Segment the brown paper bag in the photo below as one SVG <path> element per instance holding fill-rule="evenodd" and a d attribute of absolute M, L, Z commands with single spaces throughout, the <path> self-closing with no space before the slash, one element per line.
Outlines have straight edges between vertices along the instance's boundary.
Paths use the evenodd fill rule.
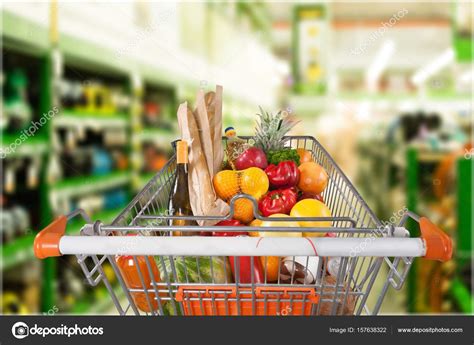
<path fill-rule="evenodd" d="M 229 206 L 222 200 L 216 197 L 212 182 L 212 176 L 210 175 L 206 157 L 203 150 L 198 126 L 193 113 L 189 108 L 186 101 L 178 107 L 178 122 L 182 140 L 186 140 L 189 144 L 190 149 L 188 158 L 189 158 L 188 180 L 191 208 L 195 216 L 220 216 L 229 214 Z M 202 226 L 205 225 L 214 225 L 219 221 L 201 221 L 197 223 Z"/>
<path fill-rule="evenodd" d="M 216 88 L 216 92 L 208 92 L 205 96 L 205 101 L 209 122 L 212 143 L 213 149 L 213 170 L 212 175 L 214 175 L 221 170 L 222 165 L 224 157 L 224 151 L 222 141 L 222 96 L 223 88 L 219 84 Z"/>
<path fill-rule="evenodd" d="M 197 93 L 196 107 L 194 115 L 198 128 L 199 135 L 202 147 L 206 160 L 208 168 L 209 174 L 211 178 L 214 176 L 213 153 L 213 140 L 211 137 L 211 133 L 207 111 L 205 101 L 204 92 L 201 88 Z"/>

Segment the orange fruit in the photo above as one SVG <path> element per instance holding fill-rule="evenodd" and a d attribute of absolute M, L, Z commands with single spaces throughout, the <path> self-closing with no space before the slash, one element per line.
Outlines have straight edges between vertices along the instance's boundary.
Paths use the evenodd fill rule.
<path fill-rule="evenodd" d="M 298 168 L 300 172 L 300 177 L 298 185 L 298 188 L 304 192 L 310 192 L 318 194 L 322 192 L 326 188 L 328 181 L 328 176 L 326 172 L 323 167 L 318 164 L 314 162 L 306 162 L 301 164 Z"/>
<path fill-rule="evenodd" d="M 247 224 L 250 226 L 254 226 L 256 227 L 261 226 L 262 221 L 258 219 L 254 219 L 251 223 Z M 257 232 L 249 232 L 249 236 L 254 237 L 258 237 L 259 235 L 259 233 Z"/>
<path fill-rule="evenodd" d="M 251 222 L 254 218 L 253 205 L 251 201 L 247 199 L 243 198 L 240 198 L 235 201 L 234 206 L 234 214 L 233 218 L 242 222 L 246 224 Z"/>
<path fill-rule="evenodd" d="M 290 212 L 290 216 L 295 217 L 331 217 L 331 212 L 327 206 L 319 200 L 313 199 L 303 199 L 295 204 Z M 299 226 L 304 227 L 331 227 L 332 223 L 331 221 L 298 221 Z M 325 235 L 325 233 L 303 232 L 303 237 L 321 237 Z"/>
<path fill-rule="evenodd" d="M 312 162 L 313 160 L 311 152 L 302 148 L 298 148 L 297 151 L 298 154 L 300 158 L 300 164 L 307 162 Z"/>
<path fill-rule="evenodd" d="M 237 172 L 233 170 L 222 170 L 215 175 L 213 179 L 213 185 L 215 190 L 218 197 L 224 200 L 228 200 L 229 199 L 239 192 L 239 176 Z"/>
<path fill-rule="evenodd" d="M 265 277 L 267 282 L 274 282 L 278 280 L 279 274 L 279 269 L 280 257 L 276 256 L 270 256 L 264 257 L 260 257 L 262 267 L 266 273 Z M 249 235 L 253 237 L 265 236 L 267 234 L 272 234 L 269 232 L 249 232 Z M 273 226 L 272 223 L 283 223 L 282 226 L 293 226 L 288 224 L 292 222 L 274 222 L 266 221 L 266 226 Z M 249 224 L 251 226 L 262 226 L 263 221 L 256 219 Z M 296 236 L 293 234 L 299 234 L 300 237 L 302 233 L 290 233 L 290 236 Z M 276 215 L 281 216 L 281 213 Z M 287 234 L 286 232 L 282 234 Z"/>
<path fill-rule="evenodd" d="M 256 167 L 252 167 L 244 170 L 239 171 L 240 177 L 240 189 L 242 193 L 248 194 L 256 198 L 257 200 L 267 192 L 269 188 L 269 182 L 268 178 L 266 174 L 262 169 Z"/>
<path fill-rule="evenodd" d="M 266 270 L 266 281 L 269 282 L 273 282 L 278 280 L 279 274 L 279 266 L 280 260 L 281 258 L 277 256 L 270 256 L 266 257 L 260 257 L 262 267 L 263 267 L 265 273 Z M 264 276 L 265 278 L 265 274 L 264 272 Z"/>

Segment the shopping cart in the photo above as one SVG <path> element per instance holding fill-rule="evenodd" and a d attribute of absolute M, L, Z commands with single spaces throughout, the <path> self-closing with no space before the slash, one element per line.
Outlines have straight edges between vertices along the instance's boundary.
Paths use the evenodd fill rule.
<path fill-rule="evenodd" d="M 91 220 L 84 211 L 78 210 L 66 216 L 61 216 L 38 234 L 34 244 L 35 256 L 42 258 L 72 254 L 76 256 L 89 284 L 95 286 L 102 281 L 110 294 L 119 314 L 176 315 L 343 315 L 378 314 L 389 286 L 400 290 L 415 257 L 446 261 L 452 257 L 452 240 L 427 219 L 405 211 L 397 226 L 381 222 L 373 213 L 348 179 L 326 151 L 315 138 L 307 136 L 287 137 L 287 146 L 311 151 L 314 160 L 324 167 L 329 177 L 329 182 L 323 194 L 324 203 L 331 209 L 332 217 L 320 218 L 291 218 L 295 221 L 329 221 L 333 226 L 304 228 L 304 232 L 327 233 L 334 235 L 329 237 L 242 237 L 172 236 L 178 232 L 242 231 L 243 227 L 169 226 L 169 221 L 177 217 L 167 215 L 167 206 L 176 166 L 175 155 L 152 179 L 110 225 Z M 184 217 L 184 219 L 232 219 L 235 201 L 239 198 L 247 198 L 253 202 L 255 217 L 260 220 L 268 219 L 259 215 L 256 200 L 247 195 L 239 194 L 231 200 L 230 214 L 226 217 Z M 86 221 L 78 237 L 65 234 L 67 221 L 79 215 Z M 421 238 L 411 238 L 405 226 L 409 217 L 419 223 Z M 265 227 L 265 232 L 289 232 L 302 230 L 292 226 Z M 117 281 L 113 286 L 103 271 L 107 260 L 112 267 Z M 243 279 L 244 260 L 250 261 L 250 278 Z M 264 279 L 259 281 L 254 270 L 259 263 L 264 272 Z M 244 227 L 248 231 L 262 231 L 261 227 Z M 284 221 L 288 222 L 288 218 L 271 218 L 275 222 Z M 270 271 L 270 261 L 277 275 Z M 253 137 L 241 137 L 249 142 Z"/>

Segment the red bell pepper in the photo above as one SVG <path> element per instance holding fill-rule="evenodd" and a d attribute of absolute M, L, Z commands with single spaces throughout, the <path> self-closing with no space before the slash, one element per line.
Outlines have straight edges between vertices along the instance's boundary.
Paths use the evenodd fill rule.
<path fill-rule="evenodd" d="M 248 232 L 244 231 L 234 232 L 229 231 L 219 232 L 213 231 L 212 236 L 232 237 L 235 236 L 247 236 Z M 216 226 L 246 226 L 239 221 L 239 220 L 230 219 L 228 220 L 224 220 L 217 223 Z"/>
<path fill-rule="evenodd" d="M 252 283 L 252 261 L 250 256 L 242 256 L 238 257 L 230 256 L 229 259 L 232 273 L 235 281 L 237 281 L 235 258 L 238 261 L 240 270 L 238 278 L 239 283 L 250 284 Z M 253 257 L 253 283 L 264 283 L 264 272 L 262 266 L 261 261 L 259 257 Z"/>
<path fill-rule="evenodd" d="M 231 256 L 229 259 L 231 270 L 235 280 L 237 276 L 236 268 L 235 259 L 237 259 L 239 267 L 239 273 L 238 277 L 240 283 L 252 283 L 252 269 L 253 271 L 253 283 L 264 283 L 264 273 L 261 264 L 260 260 L 257 256 L 253 258 L 253 268 L 252 266 L 251 257 L 247 256 L 241 256 L 237 257 Z M 236 236 L 248 236 L 248 232 L 243 231 L 235 232 L 213 232 L 213 236 L 235 237 Z M 231 219 L 222 221 L 216 224 L 216 226 L 246 226 L 237 220 Z"/>
<path fill-rule="evenodd" d="M 297 202 L 297 193 L 294 187 L 290 188 L 276 190 L 269 192 L 260 200 L 258 205 L 260 211 L 263 216 L 267 217 L 273 214 L 280 213 L 289 214 L 292 208 Z"/>
<path fill-rule="evenodd" d="M 293 161 L 284 161 L 277 164 L 279 165 L 270 164 L 265 170 L 269 180 L 271 187 L 275 189 L 280 188 L 288 188 L 296 186 L 299 182 L 300 172 L 295 162 Z"/>

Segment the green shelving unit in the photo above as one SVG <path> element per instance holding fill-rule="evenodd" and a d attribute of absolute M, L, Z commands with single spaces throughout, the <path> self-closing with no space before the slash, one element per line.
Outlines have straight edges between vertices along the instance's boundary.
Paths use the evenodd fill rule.
<path fill-rule="evenodd" d="M 462 269 L 470 266 L 473 253 L 472 243 L 473 243 L 472 235 L 473 224 L 472 220 L 474 212 L 472 201 L 472 159 L 459 158 L 454 166 L 456 177 L 456 192 L 457 225 L 452 235 L 455 242 L 455 248 L 453 260 L 455 264 L 455 271 L 449 281 L 449 290 L 447 294 L 457 306 L 462 313 L 472 314 L 474 306 L 474 297 L 466 281 L 462 279 Z M 415 213 L 421 212 L 422 198 L 422 192 L 419 185 L 422 172 L 419 165 L 423 162 L 435 163 L 447 154 L 441 152 L 423 153 L 413 147 L 409 147 L 406 154 L 406 186 L 407 208 Z M 410 313 L 420 312 L 418 307 L 419 301 L 418 281 L 423 261 L 415 260 L 410 270 L 407 283 L 408 287 L 407 306 Z M 411 237 L 416 237 L 420 236 L 419 226 L 411 219 L 407 226 Z M 429 217 L 428 213 L 423 215 Z"/>
<path fill-rule="evenodd" d="M 117 187 L 126 187 L 129 195 L 135 192 L 134 186 L 136 179 L 141 187 L 154 176 L 156 172 L 142 172 L 134 160 L 141 154 L 139 142 L 152 141 L 164 149 L 169 149 L 170 142 L 177 138 L 177 129 L 167 130 L 145 127 L 137 119 L 137 108 L 125 113 L 109 114 L 96 113 L 60 107 L 59 114 L 41 128 L 41 135 L 29 138 L 12 156 L 42 155 L 44 163 L 40 176 L 39 192 L 40 198 L 40 225 L 26 235 L 2 246 L 3 259 L 0 266 L 2 270 L 11 269 L 22 263 L 35 259 L 32 245 L 37 231 L 47 226 L 58 212 L 52 209 L 51 197 L 70 198 L 95 193 L 101 193 L 107 189 Z M 31 54 L 40 60 L 40 87 L 41 91 L 40 108 L 41 113 L 48 112 L 59 98 L 54 81 L 58 81 L 57 67 L 61 69 L 70 66 L 82 68 L 92 75 L 110 76 L 121 81 L 128 90 L 134 105 L 140 105 L 143 96 L 134 84 L 137 80 L 146 87 L 169 90 L 171 99 L 170 112 L 167 116 L 174 121 L 178 102 L 184 90 L 193 98 L 200 86 L 200 82 L 191 76 L 186 77 L 126 56 L 117 59 L 116 52 L 104 46 L 67 34 L 59 33 L 58 41 L 51 41 L 51 24 L 41 25 L 2 8 L 3 24 L 2 37 L 5 48 L 11 48 L 25 54 Z M 59 128 L 68 130 L 77 126 L 87 129 L 125 128 L 129 140 L 127 152 L 130 158 L 129 167 L 123 171 L 116 171 L 100 176 L 87 176 L 67 178 L 56 180 L 50 178 L 47 166 L 53 154 L 60 152 L 52 139 L 54 131 Z M 40 311 L 47 311 L 56 304 L 57 287 L 55 283 L 58 265 L 57 258 L 42 260 L 42 294 Z M 121 208 L 110 210 L 105 210 L 91 215 L 93 219 L 108 223 L 120 212 Z M 243 106 L 250 106 L 250 102 L 237 95 L 225 93 L 225 102 L 237 102 Z M 74 220 L 68 224 L 67 233 L 77 234 L 84 223 Z M 254 18 L 256 24 L 261 25 L 261 19 L 264 12 L 264 5 L 259 11 L 246 14 Z M 82 306 L 78 305 L 73 311 L 92 311 L 89 301 L 81 301 Z M 1 137 L 1 146 L 5 147 L 15 141 L 15 135 Z"/>

